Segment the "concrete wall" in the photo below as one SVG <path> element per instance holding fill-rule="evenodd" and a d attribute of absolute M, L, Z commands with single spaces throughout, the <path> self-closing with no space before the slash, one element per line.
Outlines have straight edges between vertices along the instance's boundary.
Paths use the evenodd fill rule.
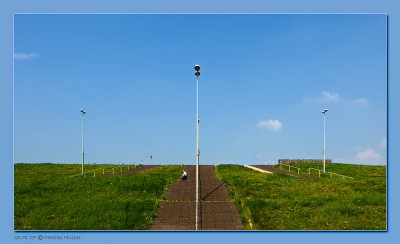
<path fill-rule="evenodd" d="M 302 162 L 319 163 L 323 163 L 323 159 L 279 159 L 278 162 L 280 164 L 289 164 L 293 163 Z M 325 162 L 326 164 L 331 163 L 331 159 L 326 159 Z"/>

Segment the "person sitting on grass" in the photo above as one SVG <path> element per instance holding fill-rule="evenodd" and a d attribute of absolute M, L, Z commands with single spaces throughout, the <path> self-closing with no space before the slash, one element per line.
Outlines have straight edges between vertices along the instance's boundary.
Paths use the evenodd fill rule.
<path fill-rule="evenodd" d="M 182 168 L 182 175 L 180 176 L 180 180 L 186 180 L 187 178 L 187 174 Z"/>

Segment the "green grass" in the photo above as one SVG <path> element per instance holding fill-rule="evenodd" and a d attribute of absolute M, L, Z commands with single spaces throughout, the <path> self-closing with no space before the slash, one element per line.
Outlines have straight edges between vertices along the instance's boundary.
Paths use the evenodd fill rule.
<path fill-rule="evenodd" d="M 163 166 L 154 168 L 145 172 L 114 177 L 98 177 L 94 178 L 92 173 L 84 177 L 67 177 L 81 172 L 81 166 L 74 164 L 15 164 L 14 169 L 14 230 L 144 230 L 149 229 L 156 214 L 159 202 L 163 200 L 163 196 L 171 180 L 179 177 L 181 166 Z M 98 168 L 107 168 L 106 174 L 111 172 L 111 168 L 116 165 L 86 165 L 85 172 Z"/>
<path fill-rule="evenodd" d="M 372 166 L 362 165 L 346 164 L 334 163 L 332 164 L 326 164 L 326 171 L 343 175 L 348 176 L 359 179 L 368 179 L 372 177 L 386 177 L 386 166 Z M 323 165 L 319 163 L 293 163 L 289 165 L 300 168 L 300 174 L 308 174 L 308 168 L 311 168 L 323 170 Z M 312 170 L 311 169 L 311 173 L 318 176 L 318 171 Z M 291 168 L 291 172 L 297 173 L 297 169 Z M 283 165 L 282 169 L 287 171 L 288 167 Z M 279 164 L 273 166 L 276 168 L 280 168 Z M 326 177 L 330 177 L 330 173 L 326 173 Z M 341 177 L 333 175 L 332 177 Z M 322 171 L 321 174 L 322 176 Z"/>
<path fill-rule="evenodd" d="M 386 230 L 386 166 L 372 166 L 341 164 L 327 164 L 326 170 L 356 178 L 354 179 L 343 179 L 337 176 L 312 179 L 298 178 L 282 174 L 265 174 L 237 165 L 216 165 L 217 176 L 226 183 L 232 200 L 238 208 L 245 229 L 250 229 L 249 221 L 252 223 L 252 229 L 263 230 Z M 301 163 L 292 165 L 304 169 L 305 174 L 307 167 L 322 168 L 322 164 L 310 163 Z"/>

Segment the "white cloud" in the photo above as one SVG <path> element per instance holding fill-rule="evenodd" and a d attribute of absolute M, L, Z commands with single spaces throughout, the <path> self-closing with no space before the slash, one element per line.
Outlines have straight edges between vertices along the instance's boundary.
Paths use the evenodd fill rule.
<path fill-rule="evenodd" d="M 322 95 L 324 100 L 328 102 L 336 102 L 340 100 L 339 94 L 337 93 L 331 92 L 333 93 L 326 91 L 322 91 Z"/>
<path fill-rule="evenodd" d="M 32 60 L 32 59 L 37 57 L 40 55 L 36 53 L 14 53 L 14 59 L 17 60 Z"/>
<path fill-rule="evenodd" d="M 273 120 L 269 119 L 271 120 L 265 120 L 261 121 L 256 125 L 258 129 L 259 128 L 267 128 L 272 131 L 280 131 L 282 128 L 282 123 L 278 120 Z"/>
<path fill-rule="evenodd" d="M 382 149 L 386 149 L 387 144 L 387 140 L 385 136 L 384 139 L 383 137 L 380 143 L 379 142 L 378 148 Z"/>
<path fill-rule="evenodd" d="M 355 102 L 356 104 L 365 105 L 368 103 L 367 99 L 363 98 L 359 98 L 355 100 Z"/>
<path fill-rule="evenodd" d="M 304 102 L 307 103 L 313 102 L 318 103 L 332 102 L 336 102 L 340 101 L 340 96 L 339 94 L 334 92 L 322 91 L 319 95 L 315 97 L 311 97 L 307 96 L 304 98 Z"/>
<path fill-rule="evenodd" d="M 365 150 L 357 153 L 355 157 L 355 159 L 357 162 L 364 163 L 380 163 L 384 162 L 384 160 L 382 156 L 378 153 L 373 150 L 374 149 L 369 148 Z"/>

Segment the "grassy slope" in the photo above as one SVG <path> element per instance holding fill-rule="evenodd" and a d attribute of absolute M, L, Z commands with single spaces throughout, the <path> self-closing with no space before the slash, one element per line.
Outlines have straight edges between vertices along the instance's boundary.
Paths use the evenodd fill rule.
<path fill-rule="evenodd" d="M 19 230 L 139 230 L 149 228 L 156 214 L 158 204 L 162 199 L 171 179 L 178 179 L 180 172 L 181 166 L 165 166 L 154 168 L 148 171 L 116 177 L 98 177 L 94 178 L 92 174 L 85 177 L 66 177 L 80 172 L 80 165 L 45 164 L 15 164 L 14 181 L 14 229 Z M 101 167 L 111 168 L 116 165 L 87 165 L 85 171 Z"/>
<path fill-rule="evenodd" d="M 386 166 L 370 166 L 339 164 L 329 164 L 325 170 L 354 177 L 354 180 L 335 177 L 331 179 L 327 177 L 314 179 L 303 179 L 280 174 L 264 174 L 236 165 L 220 165 L 216 167 L 218 177 L 226 182 L 232 199 L 238 208 L 245 228 L 249 230 L 248 218 L 250 218 L 254 229 L 267 230 L 386 230 Z M 312 164 L 295 164 L 294 166 L 305 168 L 307 167 L 322 168 L 322 165 Z"/>

